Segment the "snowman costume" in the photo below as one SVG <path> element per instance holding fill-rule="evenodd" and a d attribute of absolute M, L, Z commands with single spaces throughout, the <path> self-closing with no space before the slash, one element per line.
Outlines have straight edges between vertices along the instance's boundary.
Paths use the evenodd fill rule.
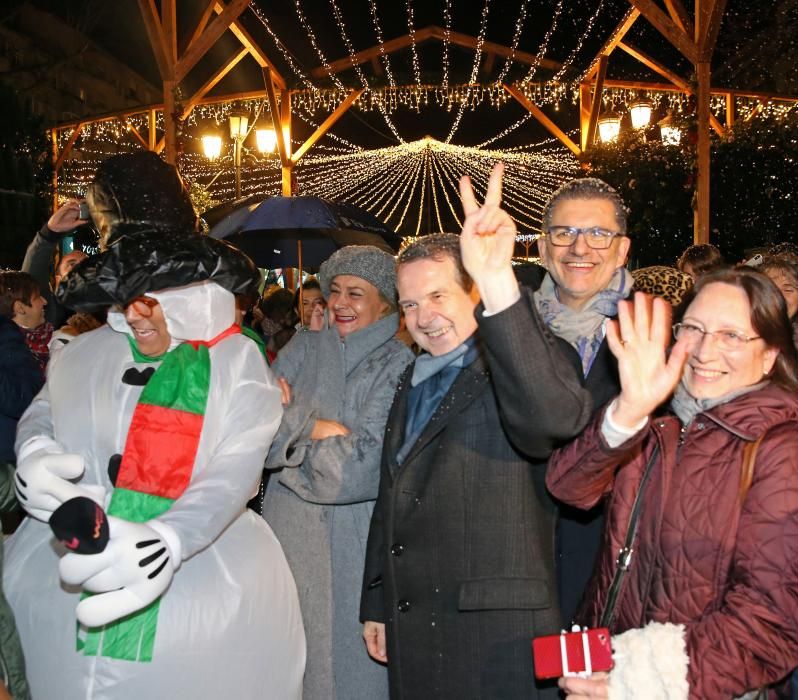
<path fill-rule="evenodd" d="M 260 698 L 300 700 L 305 660 L 305 639 L 295 584 L 281 547 L 267 523 L 244 506 L 257 487 L 265 457 L 282 418 L 280 392 L 258 346 L 234 326 L 234 295 L 215 282 L 211 271 L 203 281 L 145 292 L 160 303 L 171 340 L 170 350 L 159 358 L 146 358 L 137 352 L 121 309 L 109 312 L 108 325 L 77 337 L 52 359 L 46 384 L 20 421 L 17 437 L 18 495 L 31 515 L 7 542 L 3 584 L 16 618 L 26 658 L 32 694 L 36 700 L 139 700 L 143 698 Z M 132 497 L 160 503 L 157 517 L 128 520 L 119 516 L 117 479 L 123 478 L 131 437 L 136 433 L 140 461 L 156 463 L 173 434 L 130 429 L 145 387 L 172 352 L 205 347 L 207 401 L 197 429 L 185 484 L 162 500 L 157 483 Z M 109 512 L 110 539 L 104 553 L 87 555 L 72 553 L 54 538 L 46 521 L 59 504 L 77 495 L 90 496 Z M 129 285 L 116 299 L 121 304 L 135 297 Z M 124 236 L 112 255 L 124 258 Z M 135 626 L 144 614 L 150 615 L 141 632 Z M 191 394 L 193 387 L 181 385 L 180 392 Z"/>

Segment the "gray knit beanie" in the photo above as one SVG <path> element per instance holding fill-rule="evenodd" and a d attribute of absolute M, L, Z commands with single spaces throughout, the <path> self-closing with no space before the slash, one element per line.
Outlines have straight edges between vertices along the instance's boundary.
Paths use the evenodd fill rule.
<path fill-rule="evenodd" d="M 395 261 L 393 256 L 374 246 L 353 245 L 339 249 L 326 261 L 320 267 L 319 276 L 321 288 L 325 299 L 329 298 L 331 281 L 338 275 L 350 275 L 359 277 L 370 283 L 388 300 L 395 305 L 397 300 Z"/>

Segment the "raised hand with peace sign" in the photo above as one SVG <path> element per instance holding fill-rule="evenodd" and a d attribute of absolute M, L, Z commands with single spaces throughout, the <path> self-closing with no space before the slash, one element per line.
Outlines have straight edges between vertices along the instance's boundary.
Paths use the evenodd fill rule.
<path fill-rule="evenodd" d="M 513 272 L 511 262 L 516 239 L 517 229 L 510 215 L 501 208 L 502 181 L 505 167 L 499 162 L 494 167 L 490 176 L 484 202 L 480 205 L 475 196 L 470 178 L 465 175 L 460 181 L 459 186 L 465 217 L 460 238 L 462 258 L 466 270 L 475 282 L 486 311 L 491 314 L 502 311 L 517 301 L 521 295 Z"/>

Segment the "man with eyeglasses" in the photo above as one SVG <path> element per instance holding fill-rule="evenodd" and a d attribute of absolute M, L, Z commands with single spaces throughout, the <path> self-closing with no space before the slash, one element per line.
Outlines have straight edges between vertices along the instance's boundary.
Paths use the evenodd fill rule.
<path fill-rule="evenodd" d="M 613 397 L 619 389 L 617 366 L 605 340 L 604 329 L 606 319 L 615 316 L 618 302 L 630 294 L 634 281 L 625 266 L 631 242 L 626 234 L 627 210 L 617 192 L 604 181 L 594 178 L 581 178 L 566 183 L 552 195 L 543 212 L 542 235 L 538 241 L 539 256 L 548 271 L 534 297 L 539 312 L 551 331 L 562 340 L 569 358 L 580 373 L 597 409 Z M 561 505 L 558 529 L 558 574 L 563 620 L 569 623 L 591 574 L 600 541 L 603 519 L 600 506 L 592 511 L 584 512 Z"/>
<path fill-rule="evenodd" d="M 633 283 L 632 275 L 624 268 L 630 245 L 626 232 L 627 211 L 617 192 L 603 181 L 593 178 L 582 178 L 568 182 L 555 192 L 544 208 L 542 223 L 542 235 L 538 241 L 539 253 L 547 272 L 531 300 L 547 327 L 559 340 L 563 353 L 583 382 L 593 402 L 593 410 L 600 408 L 619 392 L 619 384 L 616 362 L 605 341 L 604 328 L 606 320 L 615 316 L 618 302 L 630 294 Z M 586 512 L 560 505 L 559 510 L 557 556 L 560 602 L 564 623 L 570 622 L 592 571 L 602 532 L 601 508 Z M 485 250 L 477 257 L 464 254 L 467 269 L 478 286 L 487 314 L 499 314 L 527 298 L 518 287 L 511 266 L 512 245 L 502 246 L 498 239 L 484 236 L 479 243 Z M 517 382 L 497 383 L 496 392 L 504 417 L 518 416 L 520 421 L 535 421 L 535 416 L 518 410 L 517 392 L 513 387 L 523 381 L 520 361 L 506 368 L 508 373 L 518 372 Z M 520 423 L 508 432 L 517 435 Z M 516 448 L 524 451 L 524 445 L 517 441 Z"/>

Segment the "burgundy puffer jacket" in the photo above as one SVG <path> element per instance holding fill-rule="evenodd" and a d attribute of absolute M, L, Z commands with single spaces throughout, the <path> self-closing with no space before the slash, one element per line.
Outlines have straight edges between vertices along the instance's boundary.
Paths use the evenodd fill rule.
<path fill-rule="evenodd" d="M 677 417 L 654 418 L 647 428 L 616 449 L 609 448 L 600 433 L 603 410 L 578 439 L 553 454 L 546 481 L 554 497 L 580 508 L 590 508 L 609 493 L 603 547 L 576 621 L 593 626 L 598 623 L 616 567 L 615 558 L 623 545 L 634 499 L 644 470 L 656 442 L 660 449 L 644 493 L 633 560 L 619 595 L 611 632 L 620 633 L 652 621 L 685 624 L 690 698 L 731 698 L 778 681 L 798 665 L 798 397 L 771 384 L 698 415 L 682 435 Z M 757 451 L 753 481 L 742 506 L 739 497 L 743 445 L 767 432 Z"/>

